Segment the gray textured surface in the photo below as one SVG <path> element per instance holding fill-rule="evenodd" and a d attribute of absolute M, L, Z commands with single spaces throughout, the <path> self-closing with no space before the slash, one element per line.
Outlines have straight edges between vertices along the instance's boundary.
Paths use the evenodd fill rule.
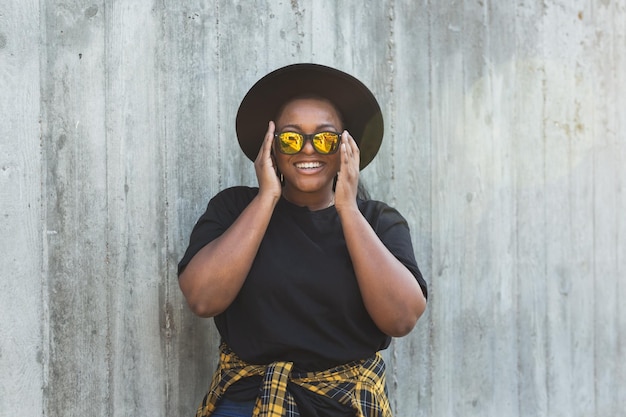
<path fill-rule="evenodd" d="M 373 197 L 394 204 L 411 223 L 416 256 L 432 290 L 428 310 L 411 335 L 395 341 L 386 354 L 393 407 L 397 416 L 620 416 L 626 408 L 626 312 L 626 217 L 626 6 L 624 1 L 383 1 L 155 2 L 138 1 L 0 0 L 0 318 L 0 416 L 191 416 L 205 391 L 216 360 L 217 337 L 211 321 L 192 317 L 177 287 L 176 264 L 183 252 L 192 226 L 212 195 L 226 186 L 256 183 L 252 165 L 239 151 L 233 129 L 238 101 L 260 76 L 284 64 L 307 61 L 336 66 L 361 78 L 379 96 L 386 120 L 386 136 L 378 158 L 361 174 Z"/>

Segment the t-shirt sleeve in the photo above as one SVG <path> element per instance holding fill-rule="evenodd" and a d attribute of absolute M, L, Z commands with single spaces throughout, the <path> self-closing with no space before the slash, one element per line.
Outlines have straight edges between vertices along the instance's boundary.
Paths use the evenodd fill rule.
<path fill-rule="evenodd" d="M 246 187 L 233 187 L 224 190 L 215 195 L 209 202 L 206 210 L 198 220 L 192 230 L 189 241 L 189 244 L 183 256 L 178 265 L 178 275 L 180 275 L 191 260 L 201 249 L 209 243 L 223 234 L 234 222 L 256 194 L 258 189 Z"/>
<path fill-rule="evenodd" d="M 362 211 L 383 243 L 398 260 L 405 265 L 414 276 L 420 286 L 425 297 L 428 298 L 427 284 L 420 271 L 416 261 L 412 243 L 408 224 L 405 218 L 395 209 L 381 202 L 375 202 L 371 201 L 363 206 Z"/>

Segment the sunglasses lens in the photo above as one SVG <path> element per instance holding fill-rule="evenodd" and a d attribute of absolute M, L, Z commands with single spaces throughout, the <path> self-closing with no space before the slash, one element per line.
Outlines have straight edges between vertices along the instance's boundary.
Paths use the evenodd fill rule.
<path fill-rule="evenodd" d="M 294 154 L 298 152 L 302 149 L 304 140 L 303 136 L 297 133 L 293 132 L 286 132 L 279 134 L 279 140 L 280 152 L 287 154 Z"/>
<path fill-rule="evenodd" d="M 340 136 L 336 133 L 332 132 L 320 132 L 313 137 L 313 144 L 315 148 L 319 153 L 324 154 L 329 154 L 335 152 L 338 148 L 340 140 Z"/>

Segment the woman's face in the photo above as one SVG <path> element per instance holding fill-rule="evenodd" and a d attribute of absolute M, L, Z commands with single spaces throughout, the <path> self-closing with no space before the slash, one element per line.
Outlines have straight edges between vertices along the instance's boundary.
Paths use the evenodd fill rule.
<path fill-rule="evenodd" d="M 274 154 L 279 171 L 283 174 L 285 182 L 285 193 L 293 193 L 299 192 L 313 193 L 330 189 L 340 167 L 340 151 L 327 155 L 316 152 L 310 140 L 307 140 L 301 151 L 292 155 L 283 154 L 274 149 Z M 325 131 L 342 132 L 343 129 L 340 116 L 334 106 L 328 101 L 315 98 L 304 98 L 294 100 L 287 104 L 279 115 L 276 121 L 276 133 L 291 131 L 304 134 L 313 134 Z"/>

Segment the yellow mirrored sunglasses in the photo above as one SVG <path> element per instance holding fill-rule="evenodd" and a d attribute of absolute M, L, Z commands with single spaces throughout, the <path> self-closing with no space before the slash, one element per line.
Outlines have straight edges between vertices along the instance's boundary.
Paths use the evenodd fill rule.
<path fill-rule="evenodd" d="M 291 132 L 276 133 L 274 136 L 277 144 L 278 151 L 284 154 L 292 155 L 300 152 L 303 148 L 307 140 L 310 140 L 316 152 L 324 155 L 333 154 L 338 150 L 341 140 L 341 133 L 335 132 L 321 132 L 309 135 L 296 132 Z"/>

